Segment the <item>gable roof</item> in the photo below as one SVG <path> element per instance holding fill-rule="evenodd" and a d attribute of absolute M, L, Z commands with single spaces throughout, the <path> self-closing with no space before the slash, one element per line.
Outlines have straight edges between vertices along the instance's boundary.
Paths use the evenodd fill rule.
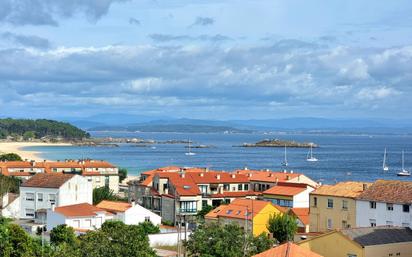
<path fill-rule="evenodd" d="M 377 227 L 367 227 L 359 228 L 343 229 L 339 232 L 341 233 L 362 246 L 378 245 L 395 243 L 408 242 L 412 242 L 412 229 L 405 227 L 380 226 L 379 226 Z"/>
<path fill-rule="evenodd" d="M 307 186 L 305 184 L 289 183 L 289 185 L 278 185 L 274 186 L 263 192 L 263 194 L 273 195 L 290 196 L 294 196 L 305 191 L 307 188 Z"/>
<path fill-rule="evenodd" d="M 291 215 L 295 215 L 304 225 L 306 225 L 310 224 L 309 213 L 310 208 L 291 208 L 290 211 L 293 214 Z"/>
<path fill-rule="evenodd" d="M 358 195 L 357 199 L 381 202 L 397 203 L 402 204 L 412 204 L 412 182 L 401 181 L 391 180 L 378 180 L 365 190 L 365 191 Z"/>
<path fill-rule="evenodd" d="M 96 216 L 97 212 L 102 212 L 107 214 L 105 211 L 99 208 L 87 203 L 83 203 L 79 204 L 71 205 L 66 206 L 56 207 L 54 211 L 66 217 L 87 217 Z"/>
<path fill-rule="evenodd" d="M 50 173 L 37 173 L 29 179 L 22 184 L 21 187 L 30 187 L 49 188 L 59 188 L 65 183 L 76 175 L 74 174 L 51 173 Z"/>
<path fill-rule="evenodd" d="M 341 197 L 354 198 L 360 195 L 363 191 L 364 184 L 367 186 L 371 185 L 371 183 L 359 182 L 352 181 L 349 181 L 345 182 L 341 182 L 334 185 L 323 185 L 318 188 L 314 191 L 313 191 L 309 194 L 316 195 L 334 196 Z"/>
<path fill-rule="evenodd" d="M 322 257 L 322 255 L 320 255 L 305 248 L 295 244 L 291 242 L 287 242 L 278 246 L 253 256 L 251 257 Z"/>
<path fill-rule="evenodd" d="M 132 204 L 124 202 L 112 201 L 104 200 L 102 201 L 95 206 L 98 207 L 98 208 L 106 210 L 110 212 L 124 212 L 133 206 L 132 205 Z"/>
<path fill-rule="evenodd" d="M 235 173 L 238 174 L 242 174 L 247 176 L 250 181 L 265 182 L 275 183 L 278 182 L 286 182 L 290 180 L 298 177 L 302 175 L 303 174 L 295 173 L 277 172 L 273 171 L 247 170 L 236 170 Z"/>

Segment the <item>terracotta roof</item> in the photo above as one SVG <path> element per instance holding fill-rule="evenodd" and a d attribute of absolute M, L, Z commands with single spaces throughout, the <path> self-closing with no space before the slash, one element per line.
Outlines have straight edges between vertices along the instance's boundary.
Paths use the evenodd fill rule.
<path fill-rule="evenodd" d="M 22 184 L 21 187 L 31 187 L 50 188 L 60 188 L 62 185 L 75 176 L 74 174 L 51 173 L 50 173 L 38 173 L 33 176 Z"/>
<path fill-rule="evenodd" d="M 228 191 L 226 192 L 215 194 L 211 194 L 210 197 L 215 198 L 235 197 L 240 197 L 253 196 L 257 196 L 262 194 L 260 192 L 250 191 L 236 191 L 232 192 Z"/>
<path fill-rule="evenodd" d="M 291 242 L 288 242 L 283 244 L 256 255 L 252 256 L 253 257 L 322 257 L 322 255 L 320 255 L 305 248 L 295 244 Z"/>
<path fill-rule="evenodd" d="M 242 174 L 237 174 L 225 172 L 217 171 L 211 171 L 207 172 L 195 172 L 197 173 L 187 172 L 186 174 L 190 175 L 195 183 L 198 184 L 229 183 L 248 183 L 249 181 L 248 177 Z"/>
<path fill-rule="evenodd" d="M 354 198 L 358 196 L 363 192 L 363 187 L 365 183 L 368 187 L 372 183 L 359 182 L 349 181 L 347 182 L 341 182 L 334 185 L 323 185 L 315 190 L 316 191 L 311 192 L 312 195 L 319 195 L 334 196 L 341 197 Z"/>
<path fill-rule="evenodd" d="M 175 172 L 172 172 L 168 173 L 161 173 L 156 175 L 162 178 L 168 178 L 176 190 L 178 195 L 183 196 L 195 196 L 201 194 L 201 193 L 198 187 L 193 181 L 189 175 L 188 177 L 185 173 L 183 177 L 182 175 Z"/>
<path fill-rule="evenodd" d="M 279 172 L 269 171 L 249 170 L 236 170 L 235 173 L 238 174 L 242 174 L 247 176 L 250 181 L 254 181 L 269 182 L 273 183 L 278 182 L 286 182 L 292 179 L 299 177 L 301 174 L 297 173 L 291 173 Z"/>
<path fill-rule="evenodd" d="M 222 208 L 216 215 L 219 217 L 232 218 L 241 219 L 245 219 L 247 211 L 248 212 L 247 219 L 250 220 L 254 217 L 264 208 L 268 205 L 272 205 L 280 211 L 283 211 L 277 207 L 279 206 L 274 205 L 270 202 L 266 201 L 247 199 L 235 199 L 229 204 Z M 251 212 L 253 208 L 253 213 Z"/>
<path fill-rule="evenodd" d="M 205 218 L 212 219 L 216 219 L 218 218 L 218 214 L 228 206 L 223 204 L 219 206 L 214 209 L 205 215 Z"/>
<path fill-rule="evenodd" d="M 263 194 L 275 195 L 288 196 L 294 196 L 302 192 L 304 192 L 307 188 L 308 187 L 304 184 L 294 184 L 290 183 L 289 185 L 278 185 L 274 186 L 263 192 Z"/>
<path fill-rule="evenodd" d="M 107 161 L 93 160 L 87 160 L 82 163 L 81 163 L 84 168 L 115 168 L 117 167 Z"/>
<path fill-rule="evenodd" d="M 289 210 L 291 211 L 292 215 L 294 215 L 305 225 L 306 225 L 310 224 L 309 215 L 309 208 L 293 208 Z"/>
<path fill-rule="evenodd" d="M 400 181 L 378 180 L 370 186 L 364 191 L 358 195 L 357 199 L 373 201 L 382 202 L 394 203 L 405 204 L 412 204 L 412 182 Z"/>
<path fill-rule="evenodd" d="M 129 203 L 125 202 L 121 202 L 104 200 L 97 204 L 96 207 L 112 212 L 124 212 L 133 206 Z"/>
<path fill-rule="evenodd" d="M 95 216 L 99 212 L 103 212 L 107 214 L 107 212 L 106 211 L 87 203 L 83 203 L 79 204 L 72 205 L 57 207 L 55 208 L 55 212 L 59 213 L 65 216 L 66 217 L 86 217 Z"/>

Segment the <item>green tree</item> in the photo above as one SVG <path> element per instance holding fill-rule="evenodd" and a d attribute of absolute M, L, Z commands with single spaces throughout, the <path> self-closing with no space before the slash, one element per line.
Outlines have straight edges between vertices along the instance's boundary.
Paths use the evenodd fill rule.
<path fill-rule="evenodd" d="M 270 239 L 267 234 L 263 233 L 258 236 L 253 238 L 250 246 L 252 255 L 257 254 L 263 252 L 273 247 L 275 243 L 274 240 Z"/>
<path fill-rule="evenodd" d="M 36 136 L 34 131 L 27 131 L 23 133 L 23 139 L 26 140 L 35 139 L 36 137 Z"/>
<path fill-rule="evenodd" d="M 288 241 L 292 241 L 297 231 L 297 225 L 296 218 L 292 216 L 287 214 L 283 214 L 279 213 L 272 216 L 269 219 L 267 227 L 269 231 L 273 234 L 273 238 L 275 238 L 279 243 L 283 243 Z"/>
<path fill-rule="evenodd" d="M 18 154 L 14 153 L 6 153 L 8 154 L 4 154 L 0 155 L 0 161 L 22 161 L 22 159 Z"/>
<path fill-rule="evenodd" d="M 216 223 L 206 223 L 200 225 L 190 236 L 188 240 L 183 243 L 189 256 L 210 257 L 239 257 L 243 256 L 248 257 L 255 254 L 259 251 L 263 251 L 269 248 L 271 244 L 263 240 L 260 235 L 256 240 L 250 233 L 245 233 L 244 229 L 233 223 L 232 224 L 220 225 Z"/>
<path fill-rule="evenodd" d="M 151 221 L 145 221 L 138 224 L 138 225 L 147 235 L 149 234 L 153 234 L 160 233 L 160 229 L 159 226 L 154 225 Z"/>
<path fill-rule="evenodd" d="M 200 211 L 198 211 L 197 216 L 198 217 L 202 219 L 204 219 L 205 215 L 209 213 L 210 211 L 214 209 L 213 206 L 207 205 L 205 207 L 204 205 Z"/>
<path fill-rule="evenodd" d="M 50 241 L 52 245 L 57 246 L 61 245 L 62 244 L 67 244 L 68 246 L 75 247 L 78 245 L 78 239 L 77 239 L 73 228 L 66 225 L 67 224 L 63 224 L 57 226 L 51 230 L 50 235 Z"/>
<path fill-rule="evenodd" d="M 104 200 L 109 200 L 114 201 L 119 199 L 114 195 L 114 193 L 112 189 L 111 191 L 108 187 L 104 186 L 105 187 L 101 187 L 93 189 L 93 204 L 95 205 L 99 203 Z"/>
<path fill-rule="evenodd" d="M 120 168 L 118 172 L 119 176 L 119 182 L 122 182 L 126 177 L 127 179 L 128 170 L 125 168 Z"/>
<path fill-rule="evenodd" d="M 19 178 L 6 176 L 0 174 L 0 196 L 2 196 L 6 193 L 19 193 L 19 189 L 21 182 L 21 181 Z"/>

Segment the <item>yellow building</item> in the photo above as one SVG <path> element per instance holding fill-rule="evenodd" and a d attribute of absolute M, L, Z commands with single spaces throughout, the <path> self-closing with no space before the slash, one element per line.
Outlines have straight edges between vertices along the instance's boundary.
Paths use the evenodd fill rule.
<path fill-rule="evenodd" d="M 326 257 L 384 257 L 393 256 L 412 257 L 412 231 L 410 228 L 381 226 L 383 227 L 375 227 L 355 228 L 332 231 L 316 237 L 302 241 L 297 244 L 301 246 Z"/>
<path fill-rule="evenodd" d="M 213 221 L 217 221 L 223 224 L 233 223 L 237 223 L 241 227 L 246 228 L 244 229 L 252 233 L 256 236 L 262 233 L 269 233 L 267 229 L 268 220 L 270 216 L 280 213 L 284 213 L 284 209 L 271 203 L 267 201 L 254 200 L 250 199 L 234 199 L 230 204 L 226 205 L 222 205 L 213 210 L 206 215 L 205 218 L 207 222 Z"/>
<path fill-rule="evenodd" d="M 323 232 L 328 230 L 349 228 L 356 226 L 356 203 L 355 198 L 363 192 L 371 183 L 353 182 L 343 182 L 332 185 L 324 185 L 310 193 L 310 209 L 309 213 L 310 223 L 310 232 Z"/>

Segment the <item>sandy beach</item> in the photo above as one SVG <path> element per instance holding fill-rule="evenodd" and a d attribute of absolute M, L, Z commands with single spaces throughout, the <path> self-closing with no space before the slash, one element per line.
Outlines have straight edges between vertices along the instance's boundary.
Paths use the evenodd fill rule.
<path fill-rule="evenodd" d="M 45 159 L 41 157 L 41 152 L 32 151 L 24 150 L 24 147 L 37 146 L 69 146 L 72 144 L 66 143 L 53 143 L 31 142 L 0 142 L 0 152 L 1 154 L 6 153 L 15 153 L 19 155 L 24 159 L 39 161 L 43 161 Z"/>

